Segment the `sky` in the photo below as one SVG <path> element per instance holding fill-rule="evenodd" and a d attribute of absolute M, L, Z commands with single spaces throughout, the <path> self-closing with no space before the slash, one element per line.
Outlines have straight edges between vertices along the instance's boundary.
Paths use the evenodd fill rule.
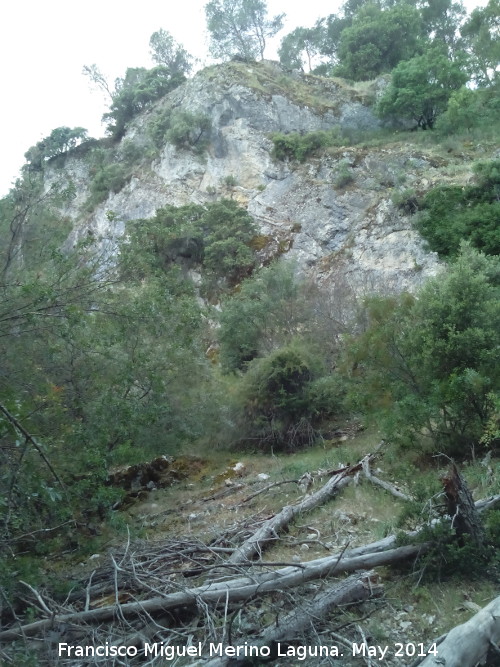
<path fill-rule="evenodd" d="M 0 116 L 0 196 L 4 196 L 17 178 L 26 150 L 59 126 L 85 127 L 91 136 L 102 137 L 104 129 L 100 121 L 108 106 L 103 94 L 90 88 L 88 79 L 81 74 L 83 66 L 95 63 L 110 81 L 124 74 L 127 67 L 150 67 L 154 65 L 149 56 L 149 39 L 152 33 L 162 28 L 166 30 L 191 53 L 200 59 L 200 66 L 209 63 L 204 8 L 207 0 L 143 0 L 127 3 L 122 0 L 87 0 L 83 3 L 60 0 L 5 0 L 0 27 L 0 78 L 3 92 Z M 312 26 L 318 18 L 337 12 L 344 0 L 311 0 L 303 1 L 267 0 L 269 15 L 286 12 L 285 27 L 278 40 L 297 26 Z M 486 0 L 467 1 L 469 10 L 485 4 Z M 277 57 L 271 47 L 265 57 Z"/>

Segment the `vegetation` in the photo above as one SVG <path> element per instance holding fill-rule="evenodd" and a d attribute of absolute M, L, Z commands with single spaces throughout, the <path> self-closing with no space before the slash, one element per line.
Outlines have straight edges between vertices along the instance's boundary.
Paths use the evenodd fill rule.
<path fill-rule="evenodd" d="M 363 405 L 385 415 L 385 425 L 391 437 L 406 446 L 450 453 L 455 456 L 465 456 L 480 442 L 488 423 L 496 414 L 499 387 L 498 362 L 500 313 L 498 256 L 488 257 L 466 245 L 462 245 L 460 254 L 446 274 L 429 281 L 418 295 L 418 299 L 405 295 L 397 299 L 375 299 L 370 302 L 368 312 L 369 324 L 365 333 L 353 341 L 349 354 L 353 381 L 353 397 Z"/>
<path fill-rule="evenodd" d="M 274 36 L 283 26 L 284 14 L 276 15 L 271 19 L 267 19 L 267 6 L 265 0 L 210 0 L 205 7 L 207 26 L 211 41 L 210 50 L 212 56 L 218 59 L 228 59 L 235 56 L 248 60 L 263 59 L 266 46 L 266 40 Z"/>
<path fill-rule="evenodd" d="M 306 133 L 292 132 L 288 134 L 278 133 L 270 135 L 274 145 L 273 152 L 273 156 L 277 159 L 282 160 L 289 159 L 303 162 L 309 157 L 317 152 L 321 149 L 331 146 L 339 146 L 345 144 L 345 139 L 343 139 L 339 127 L 335 127 L 327 131 L 319 130 Z"/>
<path fill-rule="evenodd" d="M 233 452 L 251 462 L 252 473 L 272 476 L 265 503 L 295 504 L 281 485 L 317 469 L 317 477 L 360 459 L 384 437 L 382 477 L 396 480 L 412 500 L 395 499 L 362 483 L 339 500 L 340 514 L 320 507 L 305 525 L 290 525 L 289 544 L 275 540 L 273 561 L 288 563 L 305 544 L 317 558 L 339 541 L 392 534 L 397 527 L 415 528 L 440 516 L 438 469 L 447 456 L 462 464 L 466 478 L 478 497 L 499 492 L 497 451 L 500 440 L 500 160 L 480 158 L 470 178 L 468 158 L 488 155 L 490 134 L 498 131 L 498 0 L 466 16 L 459 2 L 347 0 L 338 13 L 285 36 L 279 54 L 284 66 L 347 76 L 355 79 L 392 74 L 376 106 L 381 119 L 410 122 L 425 132 L 365 136 L 360 150 L 342 148 L 355 137 L 339 130 L 272 134 L 274 158 L 302 163 L 324 151 L 329 155 L 322 165 L 288 166 L 332 189 L 345 188 L 369 170 L 374 189 L 412 220 L 430 248 L 444 259 L 441 272 L 413 293 L 380 294 L 352 287 L 336 254 L 326 255 L 315 269 L 330 276 L 328 291 L 308 281 L 283 255 L 303 222 L 299 213 L 284 223 L 285 233 L 263 232 L 236 198 L 248 196 L 231 171 L 219 172 L 219 189 L 235 199 L 218 199 L 216 189 L 207 189 L 211 203 L 163 206 L 151 218 L 126 221 L 122 240 L 100 238 L 91 228 L 77 241 L 68 211 L 85 221 L 110 192 L 119 192 L 136 171 L 143 177 L 149 160 L 167 143 L 201 156 L 213 131 L 208 118 L 159 101 L 191 72 L 191 57 L 162 29 L 150 36 L 154 68 L 129 68 L 113 89 L 94 65 L 86 68 L 87 75 L 110 96 L 108 139 L 90 142 L 83 128 L 60 127 L 28 150 L 20 181 L 0 204 L 0 430 L 0 588 L 2 619 L 38 620 L 40 611 L 27 605 L 19 580 L 38 587 L 61 554 L 73 564 L 119 540 L 120 525 L 131 524 L 149 544 L 165 508 L 156 509 L 150 525 L 117 511 L 127 492 L 112 483 L 117 467 L 200 453 L 199 461 L 175 465 L 196 468 L 189 481 L 154 493 L 168 501 L 169 535 L 195 531 L 197 521 L 221 540 L 199 560 L 172 570 L 173 576 L 197 576 L 240 539 L 243 524 L 233 521 L 236 507 L 247 531 L 257 515 L 245 485 L 234 484 Z M 465 576 L 481 563 L 479 601 L 491 594 L 487 578 L 498 579 L 498 511 L 486 518 L 484 546 L 457 540 L 446 525 L 422 536 L 438 543 L 418 572 L 405 570 L 404 594 L 420 613 L 434 614 L 435 602 L 425 582 L 460 575 L 460 589 L 439 590 L 441 608 L 456 609 L 462 597 Z M 214 56 L 262 59 L 266 40 L 281 27 L 282 15 L 268 20 L 266 4 L 257 0 L 213 0 L 205 6 Z M 236 63 L 223 69 L 247 77 L 255 90 L 281 94 L 289 88 L 295 101 L 320 111 L 333 108 L 333 91 L 349 92 L 349 100 L 374 100 L 379 83 L 353 83 L 277 71 L 275 65 Z M 81 156 L 90 194 L 82 212 L 70 206 L 80 187 L 62 168 L 68 152 Z M 370 165 L 370 147 L 392 142 L 399 161 Z M 4 653 L 14 664 L 35 664 L 28 645 Z M 400 154 L 408 136 L 426 147 L 425 156 Z M 251 599 L 230 621 L 235 636 L 245 636 L 239 620 L 253 609 Z M 144 131 L 124 136 L 132 120 L 144 110 Z M 212 525 L 193 503 L 207 507 L 212 498 L 218 502 Z M 48 586 L 58 601 L 69 591 L 61 582 Z M 259 599 L 252 628 L 259 627 L 266 610 Z M 402 171 L 411 159 L 420 164 L 405 182 Z M 427 637 L 437 627 L 426 620 L 418 629 Z M 185 608 L 185 629 L 200 633 Z M 136 490 L 133 479 L 127 501 L 152 485 Z M 330 193 L 350 205 L 347 191 Z M 121 575 L 122 560 L 115 560 L 115 583 Z M 387 626 L 395 615 L 392 606 L 384 619 Z M 106 212 L 111 223 L 120 213 Z M 358 535 L 352 527 L 365 521 Z"/>
<path fill-rule="evenodd" d="M 462 240 L 467 239 L 475 247 L 487 254 L 492 255 L 500 255 L 500 230 L 498 224 L 500 209 L 499 195 L 500 189 L 500 160 L 487 162 L 479 162 L 475 166 L 477 184 L 464 187 L 456 186 L 439 186 L 429 191 L 422 199 L 419 206 L 424 210 L 416 223 L 417 228 L 429 244 L 430 248 L 444 257 L 457 255 Z"/>

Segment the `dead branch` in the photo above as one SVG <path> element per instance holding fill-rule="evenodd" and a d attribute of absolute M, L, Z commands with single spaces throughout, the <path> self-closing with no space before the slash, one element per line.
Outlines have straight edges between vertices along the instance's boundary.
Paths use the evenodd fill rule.
<path fill-rule="evenodd" d="M 293 479 L 291 480 L 286 480 L 273 483 L 268 485 L 254 493 L 246 497 L 242 500 L 242 504 L 248 502 L 259 495 L 275 487 L 286 484 L 293 483 L 297 484 L 299 480 L 297 479 Z"/>
<path fill-rule="evenodd" d="M 314 579 L 400 562 L 416 556 L 428 550 L 430 543 L 416 544 L 374 553 L 339 559 L 339 554 L 264 573 L 218 582 L 211 582 L 195 588 L 185 588 L 180 591 L 141 601 L 116 604 L 87 611 L 56 615 L 49 619 L 39 621 L 17 628 L 13 628 L 0 632 L 0 641 L 9 641 L 24 636 L 34 636 L 45 632 L 56 624 L 67 623 L 99 623 L 117 618 L 130 618 L 144 613 L 153 614 L 181 607 L 193 607 L 200 603 L 210 603 L 220 604 L 245 600 L 256 595 L 296 587 Z"/>
<path fill-rule="evenodd" d="M 414 499 L 412 497 L 400 491 L 396 486 L 389 483 L 385 481 L 380 479 L 372 474 L 370 468 L 370 463 L 368 459 L 363 459 L 363 472 L 367 480 L 376 485 L 381 487 L 396 497 L 403 500 L 407 501 L 411 501 Z"/>
<path fill-rule="evenodd" d="M 252 646 L 269 647 L 272 652 L 278 643 L 285 643 L 299 639 L 301 634 L 324 623 L 326 618 L 333 608 L 342 605 L 361 602 L 382 594 L 383 587 L 379 584 L 375 572 L 370 571 L 356 574 L 333 586 L 303 604 L 269 626 L 262 632 L 260 638 L 252 639 Z M 224 667 L 230 663 L 234 663 L 232 658 L 221 657 L 213 660 L 206 664 L 206 667 Z M 243 667 L 251 662 L 243 660 L 238 662 L 238 667 Z M 244 640 L 240 640 L 242 645 Z"/>
<path fill-rule="evenodd" d="M 362 461 L 357 464 L 344 468 L 329 479 L 327 483 L 315 493 L 307 497 L 297 504 L 286 506 L 276 515 L 267 521 L 239 547 L 235 551 L 229 559 L 230 563 L 241 563 L 251 559 L 256 555 L 261 553 L 263 546 L 276 538 L 277 534 L 285 528 L 297 515 L 311 510 L 324 503 L 349 483 L 352 475 L 362 469 Z"/>
<path fill-rule="evenodd" d="M 431 667 L 439 665 L 446 665 L 446 667 L 472 667 L 483 660 L 494 646 L 498 652 L 497 646 L 500 642 L 500 597 L 497 597 L 465 623 L 457 626 L 448 632 L 445 638 L 437 647 L 437 655 L 428 655 L 418 664 L 422 667 Z"/>

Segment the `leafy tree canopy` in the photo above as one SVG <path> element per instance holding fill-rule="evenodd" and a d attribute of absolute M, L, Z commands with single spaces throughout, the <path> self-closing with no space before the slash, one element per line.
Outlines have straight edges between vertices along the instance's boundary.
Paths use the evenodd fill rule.
<path fill-rule="evenodd" d="M 41 170 L 45 162 L 72 149 L 87 139 L 87 130 L 81 127 L 71 128 L 64 126 L 52 130 L 51 134 L 40 141 L 25 153 L 25 157 L 29 166 L 30 170 Z"/>
<path fill-rule="evenodd" d="M 210 51 L 216 59 L 226 59 L 236 56 L 249 60 L 263 59 L 267 40 L 281 30 L 283 25 L 284 13 L 267 19 L 267 3 L 263 0 L 211 0 L 205 7 L 207 26 L 211 38 Z"/>
<path fill-rule="evenodd" d="M 366 4 L 356 14 L 350 27 L 346 27 L 341 33 L 338 51 L 339 64 L 335 70 L 335 74 L 354 80 L 370 80 L 383 73 L 390 72 L 401 60 L 407 60 L 417 54 L 421 49 L 422 23 L 419 11 L 405 4 L 396 6 L 390 9 L 381 9 L 377 4 Z"/>
<path fill-rule="evenodd" d="M 367 331 L 353 345 L 355 372 L 358 376 L 358 396 L 364 396 L 364 406 L 386 415 L 385 425 L 392 437 L 409 446 L 427 446 L 433 451 L 444 451 L 465 456 L 469 455 L 470 448 L 478 444 L 493 416 L 500 389 L 500 266 L 498 256 L 488 257 L 464 244 L 459 256 L 446 272 L 426 284 L 416 299 L 405 294 L 400 299 L 377 299 L 370 302 L 368 312 L 369 325 Z"/>
<path fill-rule="evenodd" d="M 117 80 L 110 111 L 103 115 L 103 119 L 108 122 L 108 130 L 114 138 L 120 138 L 124 134 L 127 124 L 132 118 L 185 81 L 185 76 L 181 73 L 172 74 L 171 70 L 164 66 L 158 66 L 152 69 L 140 68 L 128 68 L 125 77 Z"/>
<path fill-rule="evenodd" d="M 402 62 L 393 71 L 390 85 L 378 105 L 378 112 L 383 117 L 391 116 L 413 120 L 423 129 L 432 129 L 438 116 L 446 110 L 449 98 L 454 91 L 462 87 L 468 79 L 464 56 L 451 60 L 444 49 L 434 48 L 428 50 L 423 54 Z"/>
<path fill-rule="evenodd" d="M 461 33 L 465 39 L 472 56 L 474 64 L 474 78 L 479 85 L 490 85 L 498 80 L 500 69 L 500 0 L 490 0 L 485 7 L 475 9 L 462 28 Z"/>
<path fill-rule="evenodd" d="M 186 75 L 192 70 L 192 57 L 181 45 L 177 43 L 169 32 L 162 28 L 151 35 L 149 43 L 153 60 L 159 65 L 165 67 L 169 70 L 171 75 Z"/>

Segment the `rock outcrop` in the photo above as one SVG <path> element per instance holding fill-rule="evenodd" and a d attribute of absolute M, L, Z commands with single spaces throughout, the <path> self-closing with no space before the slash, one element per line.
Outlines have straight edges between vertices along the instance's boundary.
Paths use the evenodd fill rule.
<path fill-rule="evenodd" d="M 126 220 L 150 217 L 165 204 L 207 203 L 223 196 L 237 199 L 255 218 L 268 245 L 268 254 L 287 253 L 295 258 L 299 268 L 327 284 L 338 275 L 339 266 L 356 288 L 413 289 L 440 268 L 436 255 L 426 252 L 407 215 L 400 213 L 391 201 L 391 191 L 401 186 L 418 188 L 436 167 L 426 155 L 397 145 L 392 148 L 337 147 L 328 149 L 323 157 L 310 159 L 304 164 L 273 160 L 270 133 L 306 132 L 337 127 L 348 137 L 354 132 L 377 130 L 382 125 L 370 106 L 384 87 L 384 79 L 358 90 L 341 81 L 294 73 L 288 75 L 275 63 L 230 63 L 205 69 L 132 122 L 114 155 L 119 162 L 121 147 L 131 142 L 141 149 L 142 158 L 133 166 L 123 187 L 89 211 L 88 207 L 90 173 L 87 159 L 77 154 L 67 156 L 63 175 L 74 184 L 77 194 L 64 211 L 74 224 L 70 242 L 90 233 L 108 240 L 112 252 L 114 239 L 123 234 Z M 208 115 L 211 127 L 208 148 L 202 155 L 167 143 L 153 154 L 148 136 L 148 125 L 164 108 Z M 46 188 L 61 177 L 61 170 L 48 170 Z"/>

